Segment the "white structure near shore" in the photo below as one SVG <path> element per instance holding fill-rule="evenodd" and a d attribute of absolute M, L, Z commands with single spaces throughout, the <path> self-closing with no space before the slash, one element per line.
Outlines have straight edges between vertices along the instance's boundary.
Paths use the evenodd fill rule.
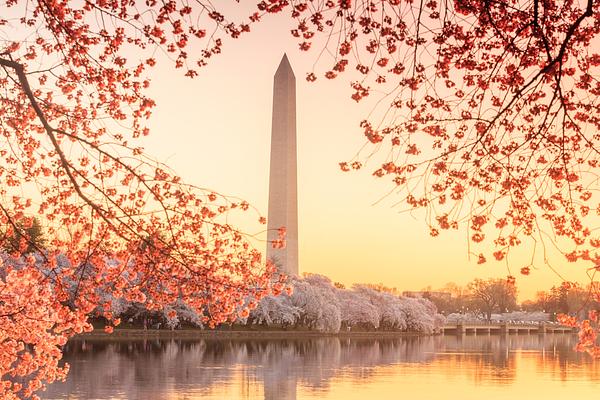
<path fill-rule="evenodd" d="M 296 102 L 295 77 L 288 59 L 285 53 L 274 76 L 272 124 L 270 164 L 267 258 L 280 267 L 281 271 L 289 275 L 298 275 L 298 222 L 297 199 L 297 170 L 296 137 Z M 281 226 L 286 228 L 286 246 L 282 249 L 276 249 L 272 247 L 271 243 L 278 238 L 278 230 Z"/>

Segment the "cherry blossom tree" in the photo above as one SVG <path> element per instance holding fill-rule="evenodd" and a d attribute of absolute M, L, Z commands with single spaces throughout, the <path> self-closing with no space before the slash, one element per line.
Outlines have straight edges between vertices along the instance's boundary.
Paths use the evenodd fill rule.
<path fill-rule="evenodd" d="M 535 263 L 545 263 L 556 272 L 549 259 L 549 245 L 558 249 L 568 262 L 582 261 L 592 282 L 600 268 L 600 237 L 596 234 L 599 199 L 595 188 L 600 160 L 599 146 L 600 110 L 598 106 L 600 55 L 596 51 L 600 38 L 600 3 L 590 0 L 456 0 L 449 2 L 433 0 L 411 1 L 391 0 L 261 1 L 260 9 L 278 12 L 289 10 L 297 22 L 291 34 L 298 38 L 300 50 L 317 50 L 315 69 L 307 74 L 308 81 L 346 77 L 351 81 L 351 98 L 358 102 L 378 94 L 376 109 L 360 124 L 366 143 L 362 151 L 339 166 L 345 171 L 368 168 L 375 177 L 390 180 L 390 192 L 398 195 L 408 209 L 424 209 L 426 222 L 432 236 L 463 227 L 469 231 L 469 250 L 480 265 L 491 259 L 506 262 L 508 283 L 514 283 L 516 271 L 529 276 Z M 521 245 L 531 249 L 530 263 L 510 265 L 508 255 Z M 598 313 L 591 313 L 585 331 L 598 333 Z M 592 300 L 600 299 L 599 285 L 594 286 Z"/>
<path fill-rule="evenodd" d="M 382 329 L 403 330 L 407 329 L 406 316 L 400 304 L 399 298 L 387 292 L 380 292 L 362 285 L 356 285 L 354 289 L 369 300 L 377 309 L 380 321 L 379 320 L 379 325 Z"/>
<path fill-rule="evenodd" d="M 385 159 L 372 173 L 377 177 L 388 177 L 398 190 L 405 193 L 407 206 L 428 209 L 427 219 L 433 236 L 464 223 L 470 228 L 472 244 L 492 242 L 494 250 L 488 255 L 502 261 L 513 247 L 541 236 L 546 228 L 558 237 L 570 239 L 576 251 L 566 253 L 569 260 L 586 259 L 593 268 L 598 259 L 593 251 L 600 243 L 592 231 L 597 200 L 591 186 L 598 164 L 597 135 L 599 111 L 596 104 L 600 86 L 595 77 L 600 66 L 600 56 L 592 51 L 600 30 L 600 5 L 590 0 L 573 1 L 457 0 L 452 2 L 381 0 L 327 1 L 292 2 L 299 27 L 291 32 L 298 37 L 303 49 L 322 48 L 315 71 L 306 77 L 311 81 L 321 74 L 319 66 L 327 70 L 322 74 L 329 79 L 356 71 L 362 78 L 352 83 L 352 98 L 359 102 L 373 92 L 384 93 L 381 119 L 361 122 L 366 139 L 376 148 L 368 147 L 365 154 L 382 153 Z M 359 154 L 356 159 L 340 164 L 343 170 L 360 169 L 366 160 Z M 482 253 L 479 260 L 484 263 L 487 255 Z M 523 274 L 532 272 L 523 265 Z"/>
<path fill-rule="evenodd" d="M 141 139 L 149 133 L 145 123 L 155 103 L 145 93 L 150 84 L 149 73 L 159 57 L 193 78 L 198 68 L 221 49 L 222 35 L 237 37 L 250 28 L 247 23 L 236 24 L 227 20 L 208 2 L 199 2 L 192 7 L 185 1 L 147 2 L 141 10 L 135 2 L 37 0 L 33 3 L 19 0 L 3 1 L 0 16 L 0 177 L 0 248 L 9 249 L 2 268 L 0 309 L 1 362 L 0 398 L 30 397 L 47 383 L 64 378 L 67 368 L 59 368 L 60 347 L 69 336 L 92 329 L 86 319 L 98 309 L 109 322 L 108 333 L 121 321 L 110 311 L 120 299 L 144 305 L 147 310 L 168 313 L 171 320 L 177 317 L 176 307 L 182 300 L 210 328 L 248 313 L 244 305 L 248 298 L 259 299 L 271 292 L 272 265 L 265 265 L 245 234 L 228 222 L 231 212 L 251 210 L 249 203 L 185 183 L 172 170 L 144 154 Z M 47 240 L 43 249 L 32 234 L 38 220 L 45 231 Z M 274 282 L 273 294 L 283 291 L 283 283 Z M 8 246 L 10 238 L 18 238 L 18 246 Z M 187 57 L 194 44 L 194 59 Z"/>
<path fill-rule="evenodd" d="M 294 288 L 291 298 L 292 303 L 301 310 L 299 320 L 300 324 L 315 330 L 325 332 L 335 332 L 339 331 L 341 324 L 341 314 L 339 306 L 339 301 L 336 294 L 336 289 L 328 278 L 320 275 L 312 275 L 304 279 L 299 279 L 291 282 Z"/>
<path fill-rule="evenodd" d="M 15 399 L 19 396 L 30 397 L 46 383 L 65 378 L 69 366 L 58 366 L 62 355 L 60 349 L 71 335 L 91 329 L 86 322 L 87 315 L 81 310 L 73 310 L 58 301 L 51 284 L 32 264 L 35 261 L 31 258 L 26 260 L 21 268 L 16 268 L 1 260 L 3 275 L 0 281 L 0 317 L 4 324 L 10 325 L 8 329 L 4 326 L 0 331 L 0 374 L 4 383 L 0 386 L 0 397 L 7 399 Z"/>
<path fill-rule="evenodd" d="M 297 324 L 300 318 L 301 313 L 301 309 L 293 304 L 291 298 L 286 295 L 274 296 L 270 295 L 260 300 L 255 309 L 250 312 L 250 319 L 251 323 L 261 325 L 263 324 L 269 326 L 273 325 L 286 326 L 293 326 Z"/>
<path fill-rule="evenodd" d="M 338 293 L 340 307 L 340 311 L 343 324 L 348 327 L 359 327 L 369 329 L 375 329 L 379 328 L 380 319 L 378 309 L 369 300 L 367 297 L 354 290 L 345 290 L 341 289 Z"/>
<path fill-rule="evenodd" d="M 201 314 L 200 314 L 181 299 L 179 299 L 173 304 L 171 304 L 163 308 L 162 312 L 167 328 L 174 329 L 178 327 L 183 323 L 187 323 L 193 326 L 201 327 L 203 326 Z"/>
<path fill-rule="evenodd" d="M 294 287 L 292 295 L 268 296 L 261 299 L 255 309 L 251 312 L 247 323 L 262 324 L 268 326 L 278 326 L 295 327 L 323 332 L 337 333 L 343 327 L 371 330 L 380 329 L 384 330 L 407 331 L 429 334 L 437 331 L 445 323 L 445 318 L 437 312 L 435 305 L 427 299 L 404 298 L 387 292 L 375 290 L 368 285 L 356 285 L 351 289 L 341 289 L 328 278 L 317 274 L 310 274 L 304 278 L 292 277 L 289 282 Z"/>
<path fill-rule="evenodd" d="M 406 322 L 406 330 L 416 332 L 431 334 L 434 332 L 436 321 L 434 317 L 437 312 L 428 310 L 428 305 L 418 299 L 409 297 L 401 300 L 400 303 L 401 309 L 405 316 Z M 432 306 L 435 311 L 435 306 L 429 302 Z"/>

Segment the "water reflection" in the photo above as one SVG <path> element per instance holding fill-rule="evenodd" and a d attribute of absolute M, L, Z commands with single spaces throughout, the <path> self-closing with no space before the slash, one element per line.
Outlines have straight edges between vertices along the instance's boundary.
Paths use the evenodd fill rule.
<path fill-rule="evenodd" d="M 520 376 L 556 382 L 584 382 L 600 389 L 600 365 L 591 361 L 586 355 L 572 352 L 577 337 L 570 335 L 545 335 L 408 337 L 399 339 L 365 340 L 326 338 L 299 340 L 84 340 L 69 342 L 64 359 L 72 365 L 68 382 L 52 385 L 42 397 L 46 399 L 238 399 L 297 400 L 307 398 L 348 398 L 364 389 L 370 399 L 377 391 L 379 398 L 398 398 L 382 389 L 401 386 L 406 389 L 421 379 L 445 380 L 446 390 L 452 390 L 452 384 L 500 387 L 515 385 Z"/>

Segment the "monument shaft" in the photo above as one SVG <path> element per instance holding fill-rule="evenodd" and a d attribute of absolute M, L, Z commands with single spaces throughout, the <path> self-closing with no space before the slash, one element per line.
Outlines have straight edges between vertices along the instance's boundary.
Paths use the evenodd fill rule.
<path fill-rule="evenodd" d="M 273 261 L 284 273 L 298 275 L 298 224 L 297 201 L 297 166 L 296 143 L 296 106 L 295 77 L 286 55 L 284 55 L 274 77 L 270 170 L 269 193 L 268 234 L 267 258 Z M 274 249 L 271 245 L 272 241 L 278 238 L 278 228 L 286 226 L 286 247 L 282 249 Z"/>

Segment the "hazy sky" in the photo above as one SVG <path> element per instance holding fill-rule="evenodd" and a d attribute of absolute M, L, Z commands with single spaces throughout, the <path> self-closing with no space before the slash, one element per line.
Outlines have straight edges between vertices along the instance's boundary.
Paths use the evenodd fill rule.
<path fill-rule="evenodd" d="M 349 284 L 357 282 L 381 283 L 404 290 L 418 290 L 431 285 L 435 290 L 451 280 L 462 285 L 477 277 L 506 277 L 506 264 L 491 262 L 478 266 L 473 256 L 469 260 L 466 230 L 445 233 L 437 238 L 431 238 L 422 213 L 401 213 L 401 208 L 391 206 L 404 199 L 393 194 L 374 205 L 391 187 L 389 183 L 370 177 L 369 168 L 359 173 L 342 173 L 337 164 L 352 157 L 365 142 L 358 125 L 377 99 L 374 93 L 366 104 L 357 105 L 350 97 L 349 78 L 343 76 L 331 82 L 321 78 L 315 83 L 308 84 L 304 78 L 317 56 L 317 51 L 301 52 L 289 32 L 290 26 L 285 14 L 265 19 L 242 39 L 226 41 L 222 54 L 212 59 L 194 80 L 185 78 L 166 63 L 154 70 L 151 92 L 158 104 L 150 124 L 153 132 L 144 145 L 148 153 L 167 163 L 189 182 L 225 194 L 242 197 L 252 203 L 266 216 L 267 208 L 273 75 L 284 52 L 288 55 L 296 75 L 297 89 L 298 173 L 300 271 L 325 274 L 333 280 Z M 519 269 L 527 263 L 525 257 L 513 257 L 512 272 L 516 276 L 521 299 L 532 297 L 536 291 L 560 283 L 560 279 L 539 261 L 529 277 L 520 276 Z M 562 257 L 551 255 L 552 264 L 568 279 L 585 281 L 584 266 L 567 264 Z M 262 226 L 241 223 L 255 230 Z M 522 249 L 523 254 L 530 254 L 529 249 Z"/>

